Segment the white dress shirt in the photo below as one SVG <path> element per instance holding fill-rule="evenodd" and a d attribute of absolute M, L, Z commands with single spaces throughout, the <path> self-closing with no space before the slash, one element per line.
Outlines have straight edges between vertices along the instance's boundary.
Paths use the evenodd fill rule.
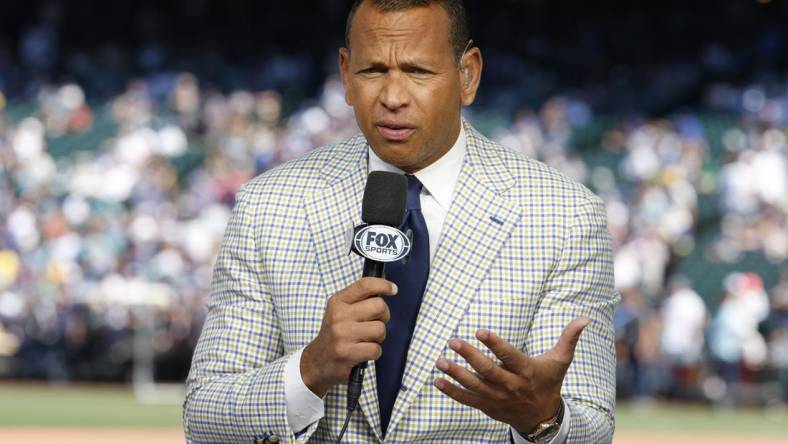
<path fill-rule="evenodd" d="M 448 214 L 455 187 L 464 162 L 467 149 L 466 144 L 466 136 L 464 128 L 460 124 L 460 133 L 458 139 L 450 150 L 435 162 L 414 174 L 424 186 L 420 195 L 422 211 L 428 231 L 430 260 L 434 258 L 440 238 L 444 222 Z M 285 371 L 285 392 L 288 423 L 295 432 L 303 430 L 324 416 L 324 407 L 323 400 L 314 394 L 303 382 L 300 371 L 302 348 L 291 356 L 287 363 Z M 396 167 L 386 163 L 377 156 L 373 150 L 368 150 L 368 171 L 386 171 L 404 174 L 404 172 Z M 560 431 L 549 444 L 559 444 L 564 442 L 569 432 L 570 412 L 564 400 L 564 415 Z M 515 443 L 530 443 L 516 431 L 512 430 Z"/>

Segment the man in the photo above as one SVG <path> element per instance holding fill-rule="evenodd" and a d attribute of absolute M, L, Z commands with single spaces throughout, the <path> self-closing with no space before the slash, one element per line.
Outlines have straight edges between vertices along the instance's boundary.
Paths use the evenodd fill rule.
<path fill-rule="evenodd" d="M 615 385 L 612 316 L 617 297 L 613 289 L 611 249 L 602 202 L 587 189 L 538 162 L 527 159 L 486 139 L 461 119 L 460 110 L 474 101 L 482 70 L 481 52 L 469 44 L 464 8 L 459 0 L 357 0 L 348 18 L 347 47 L 340 50 L 339 65 L 347 96 L 363 134 L 265 173 L 242 187 L 217 261 L 206 323 L 194 357 L 183 414 L 189 442 L 336 442 L 346 415 L 347 378 L 354 364 L 378 360 L 368 368 L 358 409 L 352 417 L 342 442 L 608 442 L 612 439 Z M 426 257 L 422 266 L 388 264 L 387 279 L 360 278 L 363 259 L 348 255 L 345 232 L 350 224 L 358 224 L 366 175 L 374 169 L 408 173 L 408 209 L 403 224 L 414 230 L 414 248 Z"/>

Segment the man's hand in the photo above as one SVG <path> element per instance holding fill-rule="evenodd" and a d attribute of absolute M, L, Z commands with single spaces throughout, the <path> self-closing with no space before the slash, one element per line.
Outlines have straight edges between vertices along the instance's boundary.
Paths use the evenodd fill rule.
<path fill-rule="evenodd" d="M 329 298 L 318 336 L 303 350 L 300 363 L 301 376 L 304 383 L 313 393 L 322 398 L 331 387 L 348 380 L 352 368 L 359 363 L 378 359 L 382 353 L 381 343 L 386 335 L 386 324 L 390 318 L 390 312 L 386 303 L 379 295 L 391 296 L 397 293 L 396 285 L 383 279 L 367 277 L 359 280 Z"/>
<path fill-rule="evenodd" d="M 573 359 L 575 346 L 583 329 L 592 321 L 588 318 L 582 317 L 573 320 L 564 330 L 556 345 L 549 351 L 532 359 L 498 336 L 486 330 L 477 331 L 476 337 L 490 349 L 501 361 L 503 365 L 498 365 L 483 353 L 465 341 L 455 339 L 449 340 L 449 346 L 464 358 L 477 373 L 472 372 L 441 357 L 436 363 L 437 367 L 462 385 L 464 389 L 453 384 L 442 378 L 435 379 L 434 384 L 439 390 L 460 403 L 479 409 L 492 418 L 510 425 L 521 434 L 531 433 L 540 423 L 551 419 L 557 412 L 561 403 L 560 390 L 566 372 Z"/>

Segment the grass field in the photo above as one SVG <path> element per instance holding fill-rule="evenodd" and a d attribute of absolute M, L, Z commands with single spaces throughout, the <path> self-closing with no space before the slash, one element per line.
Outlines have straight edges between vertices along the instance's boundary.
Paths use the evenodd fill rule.
<path fill-rule="evenodd" d="M 0 385 L 0 427 L 14 426 L 70 427 L 75 426 L 141 428 L 168 428 L 179 427 L 181 423 L 181 406 L 177 404 L 167 405 L 143 405 L 137 402 L 130 390 L 126 388 L 110 386 L 68 387 L 52 387 L 33 385 Z"/>
<path fill-rule="evenodd" d="M 0 384 L 0 443 L 28 444 L 57 442 L 61 443 L 140 443 L 151 444 L 184 442 L 180 426 L 181 408 L 180 404 L 162 405 L 143 405 L 137 402 L 129 389 L 116 386 L 58 387 Z M 619 404 L 617 411 L 616 443 L 712 443 L 751 441 L 761 444 L 788 443 L 788 413 L 785 409 L 768 411 L 758 410 L 715 411 L 701 407 L 654 404 L 650 405 Z"/>

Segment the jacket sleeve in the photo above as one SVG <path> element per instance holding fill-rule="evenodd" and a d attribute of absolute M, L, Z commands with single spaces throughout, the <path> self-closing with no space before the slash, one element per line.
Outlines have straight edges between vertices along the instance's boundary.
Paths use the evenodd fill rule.
<path fill-rule="evenodd" d="M 238 195 L 214 269 L 211 292 L 207 307 L 207 315 L 201 336 L 197 344 L 187 384 L 187 393 L 183 408 L 183 422 L 187 443 L 254 443 L 276 434 L 281 442 L 306 442 L 317 427 L 317 421 L 300 433 L 297 440 L 288 423 L 285 398 L 284 370 L 289 357 L 285 352 L 275 306 L 261 276 L 262 259 L 255 238 L 257 223 L 251 199 L 254 195 L 242 188 Z"/>
<path fill-rule="evenodd" d="M 595 444 L 611 442 L 614 430 L 615 386 L 615 363 L 613 313 L 619 297 L 614 287 L 611 240 L 607 228 L 605 206 L 599 197 L 589 195 L 578 208 L 570 225 L 564 235 L 560 254 L 555 266 L 546 282 L 540 306 L 535 315 L 527 343 L 529 355 L 535 356 L 544 353 L 554 346 L 566 325 L 579 316 L 586 316 L 592 319 L 581 335 L 571 364 L 562 385 L 562 396 L 571 412 L 571 422 L 566 442 Z"/>

